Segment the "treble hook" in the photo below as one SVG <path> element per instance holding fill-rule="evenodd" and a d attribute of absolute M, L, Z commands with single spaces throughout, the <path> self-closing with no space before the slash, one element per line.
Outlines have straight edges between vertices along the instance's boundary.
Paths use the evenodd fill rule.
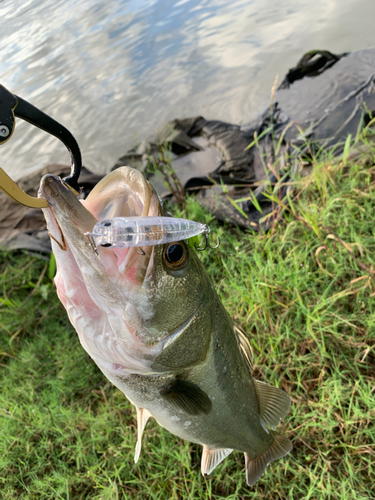
<path fill-rule="evenodd" d="M 195 244 L 194 246 L 197 251 L 203 251 L 207 249 L 208 249 L 208 255 L 210 258 L 210 249 L 215 249 L 219 247 L 220 245 L 220 239 L 218 236 L 217 243 L 215 246 L 210 245 L 209 241 L 209 237 L 210 229 L 207 225 L 206 228 L 204 232 L 205 240 L 205 246 L 201 248 L 202 247 L 197 247 Z"/>

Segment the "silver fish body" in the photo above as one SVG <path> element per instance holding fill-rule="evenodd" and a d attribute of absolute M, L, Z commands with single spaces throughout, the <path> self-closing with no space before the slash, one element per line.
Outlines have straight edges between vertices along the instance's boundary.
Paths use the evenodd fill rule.
<path fill-rule="evenodd" d="M 287 454 L 293 447 L 288 439 L 271 431 L 289 411 L 290 399 L 284 391 L 255 380 L 252 376 L 252 353 L 247 339 L 243 332 L 233 324 L 214 290 L 203 266 L 193 250 L 183 242 L 153 247 L 144 247 L 143 252 L 132 249 L 93 248 L 85 234 L 91 231 L 97 221 L 112 217 L 163 215 L 158 198 L 140 173 L 123 166 L 105 177 L 82 204 L 57 177 L 47 176 L 41 181 L 40 196 L 46 198 L 50 207 L 44 210 L 58 269 L 56 280 L 57 291 L 83 346 L 109 380 L 119 388 L 137 408 L 138 426 L 137 461 L 140 453 L 142 433 L 148 418 L 152 416 L 164 427 L 181 438 L 203 445 L 202 474 L 209 474 L 234 448 L 245 453 L 248 485 L 254 484 L 263 473 L 268 463 Z"/>

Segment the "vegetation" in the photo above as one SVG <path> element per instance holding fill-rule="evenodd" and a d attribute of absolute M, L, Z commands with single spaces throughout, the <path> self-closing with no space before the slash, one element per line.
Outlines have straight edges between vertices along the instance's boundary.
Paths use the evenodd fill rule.
<path fill-rule="evenodd" d="M 243 454 L 234 451 L 208 478 L 200 475 L 200 447 L 181 440 L 164 430 L 152 419 L 146 426 L 140 460 L 135 466 L 133 459 L 136 436 L 135 411 L 122 394 L 107 381 L 83 349 L 57 298 L 52 280 L 54 264 L 24 253 L 0 253 L 0 260 L 0 493 L 0 497 L 6 499 L 221 499 L 319 499 L 362 500 L 375 498 L 375 297 L 375 170 L 372 162 L 350 161 L 347 148 L 342 162 L 321 161 L 315 163 L 313 175 L 296 181 L 296 199 L 285 207 L 284 220 L 266 234 L 245 233 L 217 224 L 189 197 L 183 215 L 210 223 L 214 243 L 219 234 L 222 243 L 209 260 L 206 251 L 200 254 L 228 311 L 247 332 L 255 355 L 255 377 L 283 388 L 293 400 L 291 411 L 278 429 L 293 441 L 294 448 L 290 455 L 270 465 L 262 479 L 252 489 L 246 486 Z"/>

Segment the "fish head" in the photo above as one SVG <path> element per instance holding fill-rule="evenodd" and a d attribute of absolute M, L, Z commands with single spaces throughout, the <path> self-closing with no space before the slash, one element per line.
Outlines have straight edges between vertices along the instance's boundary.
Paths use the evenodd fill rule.
<path fill-rule="evenodd" d="M 148 182 L 139 171 L 126 167 L 120 167 L 101 180 L 85 200 L 79 200 L 70 189 L 58 176 L 46 175 L 41 182 L 39 196 L 47 200 L 50 207 L 43 209 L 57 266 L 55 282 L 60 300 L 64 305 L 84 347 L 102 369 L 134 373 L 149 373 L 174 369 L 180 363 L 187 367 L 202 359 L 202 345 L 208 346 L 208 340 L 204 342 L 202 337 L 207 337 L 212 321 L 206 305 L 213 291 L 203 267 L 192 248 L 185 242 L 177 242 L 170 244 L 144 247 L 142 252 L 133 247 L 129 248 L 95 247 L 87 236 L 98 221 L 114 217 L 149 216 L 163 215 L 163 209 L 159 199 Z M 185 344 L 190 344 L 190 354 L 183 361 L 177 360 L 175 354 L 187 349 Z M 192 349 L 192 339 L 197 336 L 201 338 Z"/>

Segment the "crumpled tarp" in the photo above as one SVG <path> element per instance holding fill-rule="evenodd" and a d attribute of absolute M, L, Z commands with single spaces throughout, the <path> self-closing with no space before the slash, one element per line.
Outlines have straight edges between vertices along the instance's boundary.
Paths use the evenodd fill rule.
<path fill-rule="evenodd" d="M 283 214 L 279 205 L 269 199 L 266 192 L 267 186 L 272 186 L 277 199 L 282 200 L 292 188 L 286 183 L 300 173 L 303 163 L 298 161 L 311 151 L 330 148 L 335 145 L 335 154 L 341 155 L 348 133 L 354 137 L 375 113 L 375 49 L 368 49 L 347 54 L 335 55 L 327 51 L 312 51 L 304 55 L 295 67 L 290 70 L 263 111 L 248 123 L 241 126 L 215 120 L 207 120 L 200 116 L 170 121 L 154 134 L 133 148 L 120 158 L 113 169 L 125 164 L 142 170 L 155 186 L 160 195 L 165 188 L 154 172 L 161 151 L 168 151 L 172 166 L 187 192 L 195 192 L 198 202 L 220 219 L 244 228 L 266 230 Z M 19 206 L 0 192 L 1 213 L 0 218 L 0 245 L 13 249 L 18 248 L 45 251 L 49 251 L 49 240 L 41 211 Z M 66 176 L 70 168 L 53 165 L 35 175 L 22 180 L 19 184 L 28 194 L 35 195 L 42 175 L 49 172 Z M 85 169 L 80 178 L 86 195 L 102 176 L 95 176 Z M 163 193 L 167 198 L 171 193 Z"/>

